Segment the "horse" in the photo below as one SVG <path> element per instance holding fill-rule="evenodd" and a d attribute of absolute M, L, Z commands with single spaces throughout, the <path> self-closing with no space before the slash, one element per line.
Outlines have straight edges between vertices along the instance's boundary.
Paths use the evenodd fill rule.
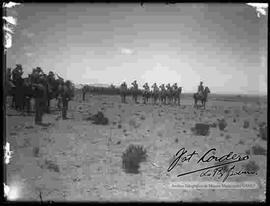
<path fill-rule="evenodd" d="M 152 100 L 153 104 L 156 104 L 159 96 L 159 89 L 158 88 L 154 88 L 152 92 L 151 91 L 151 95 L 153 102 Z"/>
<path fill-rule="evenodd" d="M 159 97 L 160 102 L 164 104 L 166 104 L 166 91 L 165 87 L 160 86 Z"/>
<path fill-rule="evenodd" d="M 205 105 L 207 100 L 208 94 L 209 92 L 210 94 L 210 89 L 207 87 L 205 87 L 204 91 L 203 89 L 202 95 L 197 94 L 199 93 L 194 93 L 193 97 L 194 99 L 194 107 L 197 107 L 198 109 L 197 101 L 200 100 L 202 104 L 202 105 L 204 108 L 205 110 Z"/>

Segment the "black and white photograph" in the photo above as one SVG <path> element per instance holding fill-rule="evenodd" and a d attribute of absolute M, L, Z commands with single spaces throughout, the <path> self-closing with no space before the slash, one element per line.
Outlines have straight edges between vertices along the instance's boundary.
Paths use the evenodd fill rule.
<path fill-rule="evenodd" d="M 267 124 L 268 3 L 126 3 L 25 3 L 7 2 L 2 5 L 3 33 L 3 97 L 4 177 L 3 188 L 6 202 L 21 201 L 52 203 L 57 202 L 266 202 L 267 150 Z"/>

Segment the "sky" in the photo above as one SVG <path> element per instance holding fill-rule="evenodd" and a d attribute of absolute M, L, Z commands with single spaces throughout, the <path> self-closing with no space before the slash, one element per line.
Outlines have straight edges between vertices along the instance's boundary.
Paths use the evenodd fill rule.
<path fill-rule="evenodd" d="M 66 79 L 70 79 L 76 84 L 113 84 L 118 86 L 125 80 L 129 86 L 136 79 L 140 88 L 146 81 L 150 84 L 175 83 L 183 87 L 183 92 L 195 92 L 200 81 L 210 88 L 212 93 L 229 94 L 267 94 L 267 27 L 268 9 L 266 15 L 258 17 L 255 9 L 245 4 L 200 4 L 196 3 L 162 4 L 128 4 L 121 3 L 115 4 L 77 3 L 70 4 L 42 3 L 26 3 L 7 10 L 7 15 L 17 17 L 17 23 L 12 39 L 12 47 L 8 49 L 6 57 L 8 67 L 14 68 L 16 64 L 22 64 L 26 75 L 39 65 L 45 72 L 54 71 Z"/>

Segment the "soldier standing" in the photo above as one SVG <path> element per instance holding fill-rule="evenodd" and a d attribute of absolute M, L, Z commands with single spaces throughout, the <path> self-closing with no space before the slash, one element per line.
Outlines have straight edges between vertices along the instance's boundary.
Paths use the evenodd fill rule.
<path fill-rule="evenodd" d="M 63 85 L 63 87 L 62 91 L 60 95 L 61 95 L 62 103 L 63 104 L 62 107 L 62 118 L 63 120 L 68 119 L 66 115 L 67 115 L 68 106 L 68 102 L 71 100 L 72 96 L 71 86 L 72 86 L 70 81 L 66 81 Z"/>

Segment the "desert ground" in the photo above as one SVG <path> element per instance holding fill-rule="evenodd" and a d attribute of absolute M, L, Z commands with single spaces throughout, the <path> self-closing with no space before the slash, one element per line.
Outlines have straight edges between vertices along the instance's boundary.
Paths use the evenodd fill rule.
<path fill-rule="evenodd" d="M 126 104 L 121 103 L 120 96 L 98 95 L 87 94 L 86 101 L 82 102 L 81 93 L 77 92 L 75 99 L 69 103 L 68 119 L 63 121 L 60 117 L 60 112 L 56 110 L 56 102 L 52 101 L 52 112 L 43 116 L 43 123 L 50 123 L 50 126 L 39 126 L 34 124 L 34 113 L 25 117 L 7 106 L 6 113 L 6 141 L 10 143 L 13 153 L 10 162 L 6 167 L 6 184 L 13 188 L 13 200 L 42 201 L 168 201 L 185 201 L 189 202 L 206 201 L 264 201 L 266 188 L 266 170 L 267 132 L 265 137 L 260 130 L 262 124 L 267 125 L 267 97 L 249 97 L 232 95 L 230 96 L 210 94 L 205 110 L 193 108 L 193 101 L 192 96 L 183 94 L 181 100 L 181 106 L 171 105 L 134 104 L 129 96 Z M 170 183 L 197 181 L 223 181 L 215 177 L 200 177 L 200 172 L 178 177 L 178 174 L 213 165 L 215 162 L 197 164 L 195 160 L 179 163 L 170 173 L 167 170 L 175 154 L 183 146 L 190 152 L 196 150 L 199 154 L 203 154 L 212 148 L 216 148 L 216 155 L 220 156 L 233 152 L 239 154 L 249 154 L 249 159 L 235 164 L 236 171 L 245 168 L 256 170 L 256 175 L 249 175 L 245 174 L 229 177 L 226 182 L 255 181 L 259 187 L 255 189 L 187 189 L 171 188 Z M 147 152 L 147 160 L 140 163 L 139 174 L 126 173 L 122 167 L 122 154 L 130 144 L 143 145 Z M 109 121 L 109 125 L 96 125 L 86 119 L 90 116 L 97 113 L 100 110 Z M 203 123 L 211 125 L 208 134 L 204 136 L 194 133 L 194 127 L 196 123 Z M 220 128 L 218 119 L 226 122 L 225 128 Z"/>

